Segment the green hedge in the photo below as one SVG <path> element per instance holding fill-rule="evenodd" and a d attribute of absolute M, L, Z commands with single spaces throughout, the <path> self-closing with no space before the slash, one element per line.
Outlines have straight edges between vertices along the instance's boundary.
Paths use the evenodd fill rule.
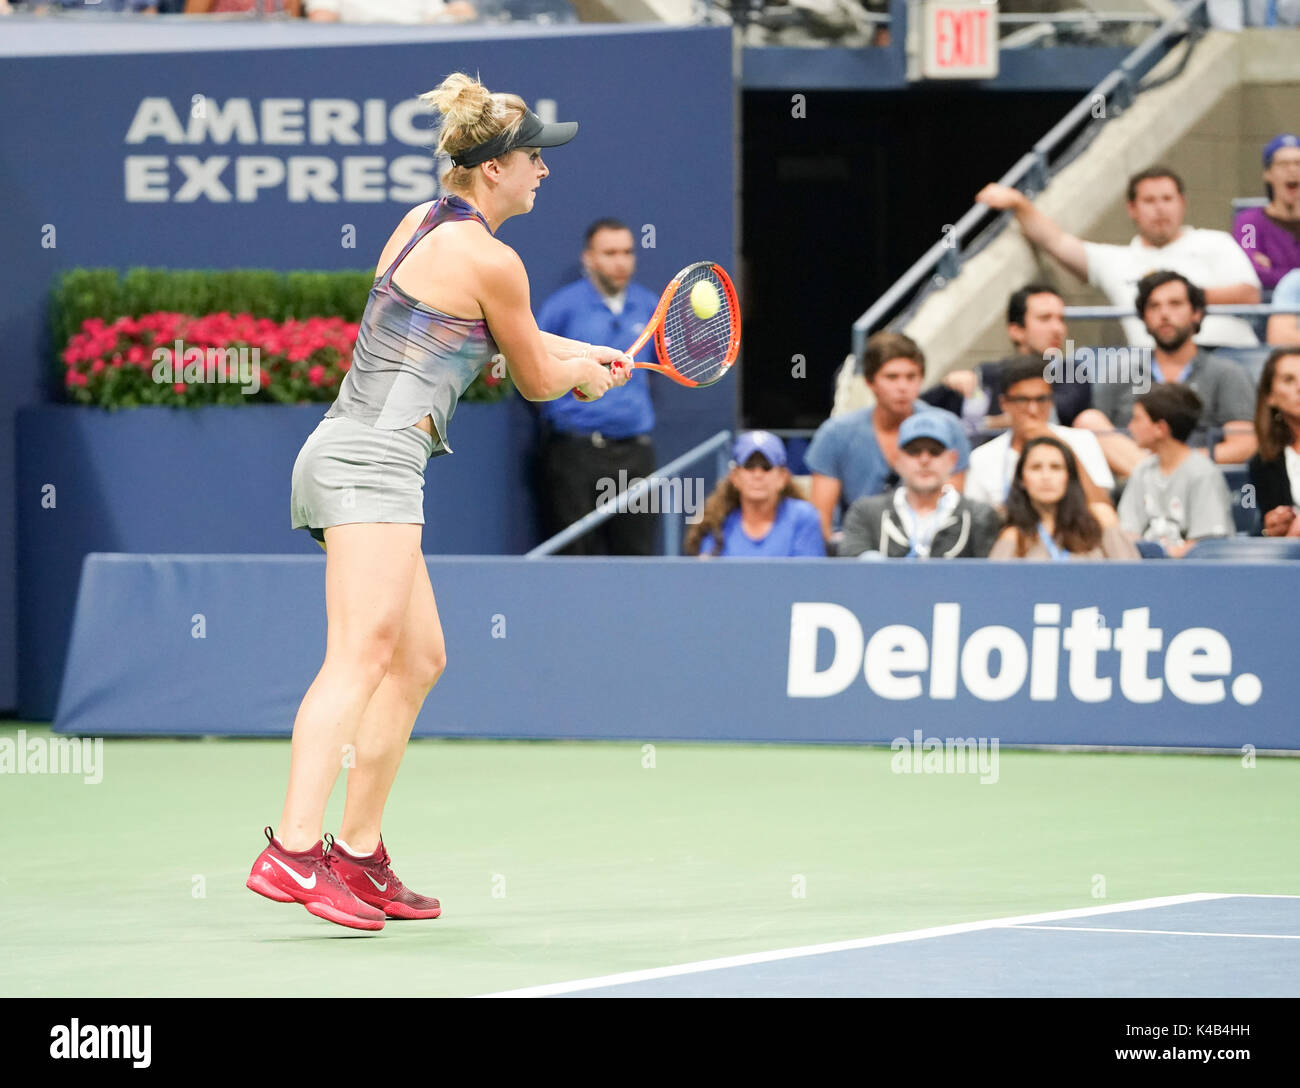
<path fill-rule="evenodd" d="M 373 270 L 328 272 L 314 271 L 279 272 L 257 269 L 209 270 L 178 270 L 136 267 L 121 275 L 114 269 L 82 268 L 67 271 L 56 280 L 50 304 L 54 351 L 57 357 L 87 318 L 99 317 L 109 323 L 121 316 L 137 317 L 148 312 L 164 311 L 198 315 L 224 312 L 245 313 L 277 320 L 335 315 L 353 323 L 361 318 L 374 277 Z"/>

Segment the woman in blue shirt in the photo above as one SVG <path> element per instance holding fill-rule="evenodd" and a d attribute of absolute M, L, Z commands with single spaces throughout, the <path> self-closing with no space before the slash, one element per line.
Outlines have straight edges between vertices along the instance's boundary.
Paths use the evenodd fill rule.
<path fill-rule="evenodd" d="M 779 437 L 765 431 L 750 431 L 739 435 L 733 447 L 733 467 L 706 501 L 701 520 L 689 529 L 685 545 L 685 553 L 702 557 L 825 557 L 827 553 L 817 509 L 802 497 L 789 472 L 785 448 Z"/>

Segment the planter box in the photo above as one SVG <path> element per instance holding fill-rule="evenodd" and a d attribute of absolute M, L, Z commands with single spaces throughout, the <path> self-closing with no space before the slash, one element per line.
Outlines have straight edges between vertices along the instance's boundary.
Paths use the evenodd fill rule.
<path fill-rule="evenodd" d="M 49 720 L 54 714 L 83 559 L 89 552 L 320 554 L 309 534 L 289 528 L 290 472 L 299 447 L 326 412 L 327 404 L 215 407 L 196 409 L 150 408 L 116 411 L 65 405 L 21 409 L 17 421 L 18 609 L 19 710 L 23 718 Z M 450 440 L 457 453 L 431 461 L 426 475 L 424 550 L 427 554 L 519 555 L 539 541 L 530 476 L 534 426 L 525 402 L 516 397 L 502 404 L 460 404 L 451 423 Z M 139 647 L 139 652 L 167 660 L 166 647 Z"/>

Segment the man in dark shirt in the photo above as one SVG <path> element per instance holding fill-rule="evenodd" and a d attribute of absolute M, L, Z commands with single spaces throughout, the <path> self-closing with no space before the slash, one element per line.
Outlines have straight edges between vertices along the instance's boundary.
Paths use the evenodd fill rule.
<path fill-rule="evenodd" d="M 1064 352 L 1068 334 L 1064 313 L 1064 300 L 1056 289 L 1045 283 L 1031 283 L 1011 294 L 1007 308 L 1007 333 L 1014 350 L 1011 357 L 1026 355 L 1041 357 L 1050 351 Z M 968 434 L 995 429 L 1008 425 L 998 414 L 999 397 L 1003 391 L 1001 377 L 1004 360 L 982 364 L 974 370 L 949 371 L 940 384 L 922 393 L 921 400 L 959 415 Z M 1053 383 L 1054 421 L 1069 427 L 1080 412 L 1090 406 L 1090 386 L 1085 383 Z"/>

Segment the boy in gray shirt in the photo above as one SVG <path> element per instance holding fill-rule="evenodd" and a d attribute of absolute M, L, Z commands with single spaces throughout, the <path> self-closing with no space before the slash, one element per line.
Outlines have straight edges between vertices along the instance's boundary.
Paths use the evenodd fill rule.
<path fill-rule="evenodd" d="M 1131 538 L 1158 541 L 1170 557 L 1181 558 L 1199 538 L 1232 536 L 1234 526 L 1230 497 L 1223 474 L 1201 451 L 1192 451 L 1186 443 L 1204 409 L 1200 397 L 1185 385 L 1164 382 L 1134 401 L 1129 431 L 1137 444 L 1153 454 L 1135 466 L 1117 508 L 1121 527 Z"/>

